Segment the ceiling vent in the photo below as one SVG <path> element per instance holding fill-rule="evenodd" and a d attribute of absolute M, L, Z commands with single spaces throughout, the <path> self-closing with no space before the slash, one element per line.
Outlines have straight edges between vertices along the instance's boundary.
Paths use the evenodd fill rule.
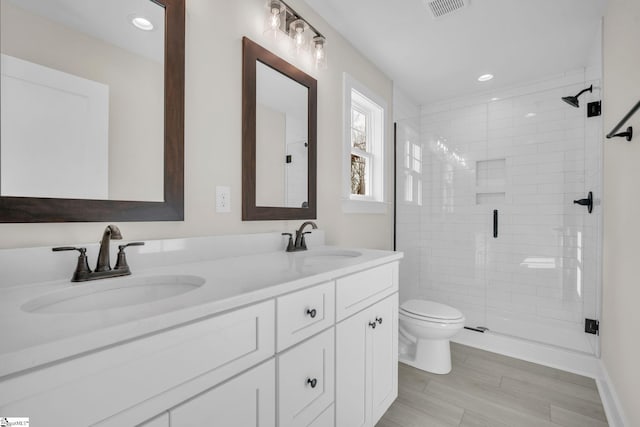
<path fill-rule="evenodd" d="M 426 0 L 428 7 L 432 14 L 434 18 L 440 18 L 444 16 L 452 13 L 464 8 L 468 5 L 468 0 Z"/>

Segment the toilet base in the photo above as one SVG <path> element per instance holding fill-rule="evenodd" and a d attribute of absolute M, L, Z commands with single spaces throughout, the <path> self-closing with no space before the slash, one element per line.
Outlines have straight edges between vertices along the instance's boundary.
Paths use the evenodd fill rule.
<path fill-rule="evenodd" d="M 447 339 L 443 340 L 419 340 L 415 345 L 415 352 L 411 351 L 399 354 L 399 361 L 414 367 L 418 369 L 437 374 L 447 374 L 452 370 L 450 347 L 450 341 Z"/>

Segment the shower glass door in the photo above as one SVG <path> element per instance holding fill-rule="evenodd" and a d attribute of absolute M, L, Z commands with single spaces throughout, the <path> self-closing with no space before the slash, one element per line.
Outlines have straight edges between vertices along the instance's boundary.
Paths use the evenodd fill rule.
<path fill-rule="evenodd" d="M 586 118 L 586 107 L 589 97 L 581 98 L 581 108 L 574 108 L 560 101 L 561 97 L 585 86 L 581 83 L 495 101 L 488 104 L 487 119 L 488 143 L 487 166 L 477 165 L 478 181 L 487 175 L 495 193 L 489 210 L 498 210 L 498 235 L 487 240 L 486 257 L 486 327 L 495 332 L 588 353 L 597 353 L 595 336 L 584 334 L 585 317 L 596 319 L 599 269 L 599 259 L 600 207 L 589 214 L 586 207 L 574 204 L 573 200 L 585 198 L 590 190 L 600 195 L 601 134 L 601 117 Z M 487 222 L 494 222 L 486 212 Z"/>

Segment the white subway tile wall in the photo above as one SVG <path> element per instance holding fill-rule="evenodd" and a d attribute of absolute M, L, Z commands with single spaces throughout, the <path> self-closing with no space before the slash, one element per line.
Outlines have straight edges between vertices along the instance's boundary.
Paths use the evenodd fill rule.
<path fill-rule="evenodd" d="M 421 297 L 449 304 L 461 310 L 467 318 L 467 326 L 484 326 L 494 331 L 588 353 L 596 353 L 596 339 L 584 334 L 584 319 L 599 313 L 601 214 L 600 203 L 602 167 L 602 117 L 586 118 L 586 103 L 600 99 L 599 89 L 580 97 L 580 108 L 574 108 L 561 101 L 561 97 L 576 93 L 592 84 L 598 88 L 599 80 L 585 81 L 585 72 L 575 72 L 542 82 L 508 90 L 496 101 L 478 97 L 423 107 L 419 116 L 411 117 L 407 99 L 401 109 L 406 116 L 398 119 L 398 196 L 397 235 L 398 248 L 407 254 L 401 269 L 401 299 Z M 412 172 L 412 192 L 406 192 L 408 166 L 404 158 L 412 144 L 419 145 L 421 173 Z M 593 191 L 595 200 L 593 214 L 589 215 L 585 207 L 573 204 L 573 200 L 586 197 L 588 191 Z M 493 209 L 499 210 L 498 237 L 493 237 Z M 416 181 L 420 181 L 422 192 L 419 204 L 414 194 Z"/>

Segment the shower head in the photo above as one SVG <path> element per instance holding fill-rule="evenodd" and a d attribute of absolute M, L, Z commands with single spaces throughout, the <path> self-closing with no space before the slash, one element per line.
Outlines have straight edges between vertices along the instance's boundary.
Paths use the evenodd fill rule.
<path fill-rule="evenodd" d="M 576 108 L 579 108 L 579 102 L 578 97 L 584 93 L 585 92 L 592 92 L 593 88 L 593 84 L 588 88 L 584 89 L 574 96 L 570 96 L 564 97 L 561 99 L 568 104 Z"/>
<path fill-rule="evenodd" d="M 579 102 L 577 97 L 575 96 L 566 96 L 568 97 L 563 97 L 562 100 L 568 104 L 574 107 L 579 108 Z"/>

